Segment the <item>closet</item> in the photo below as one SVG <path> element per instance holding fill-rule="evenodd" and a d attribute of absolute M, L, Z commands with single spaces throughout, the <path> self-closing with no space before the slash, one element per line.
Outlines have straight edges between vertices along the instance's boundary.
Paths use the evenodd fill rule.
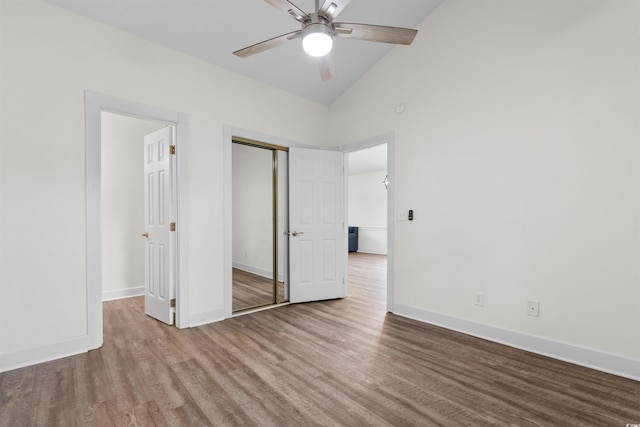
<path fill-rule="evenodd" d="M 232 148 L 232 188 L 233 242 L 232 257 L 233 261 L 232 312 L 236 313 L 287 302 L 289 298 L 288 286 L 287 215 L 287 174 L 288 152 L 287 148 L 234 137 Z"/>

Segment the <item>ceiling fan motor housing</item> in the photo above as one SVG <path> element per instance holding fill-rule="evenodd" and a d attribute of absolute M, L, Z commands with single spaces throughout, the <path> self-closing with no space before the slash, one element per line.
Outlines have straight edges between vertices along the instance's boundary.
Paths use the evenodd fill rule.
<path fill-rule="evenodd" d="M 326 17 L 322 16 L 317 13 L 309 14 L 310 18 L 304 21 L 302 25 L 302 36 L 303 38 L 309 34 L 315 33 L 319 33 L 328 35 L 329 37 L 333 37 L 333 29 L 330 21 Z"/>

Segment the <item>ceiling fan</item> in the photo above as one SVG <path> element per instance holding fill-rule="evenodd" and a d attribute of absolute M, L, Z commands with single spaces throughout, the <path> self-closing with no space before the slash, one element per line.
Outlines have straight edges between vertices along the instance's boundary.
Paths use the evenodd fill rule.
<path fill-rule="evenodd" d="M 289 41 L 302 37 L 302 42 L 305 52 L 311 56 L 320 57 L 319 66 L 320 73 L 323 80 L 333 79 L 336 75 L 334 62 L 330 53 L 333 42 L 333 37 L 341 37 L 369 41 L 407 45 L 411 44 L 417 33 L 415 29 L 366 24 L 333 22 L 334 20 L 349 2 L 351 0 L 325 0 L 321 7 L 320 0 L 315 0 L 315 13 L 306 13 L 289 0 L 264 0 L 269 4 L 285 12 L 301 24 L 301 29 L 269 39 L 233 52 L 238 57 L 245 58 L 281 45 Z"/>

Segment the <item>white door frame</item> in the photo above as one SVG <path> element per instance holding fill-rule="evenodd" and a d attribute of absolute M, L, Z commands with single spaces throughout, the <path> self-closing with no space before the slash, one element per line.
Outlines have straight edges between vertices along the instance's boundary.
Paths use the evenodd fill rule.
<path fill-rule="evenodd" d="M 395 140 L 395 132 L 390 132 L 385 134 L 357 142 L 348 144 L 338 147 L 339 150 L 345 153 L 345 221 L 348 225 L 348 162 L 346 158 L 348 153 L 384 144 L 387 144 L 387 173 L 388 177 L 387 200 L 387 312 L 394 313 L 394 229 L 395 219 L 394 196 L 394 162 Z M 348 272 L 347 265 L 344 270 Z"/>
<path fill-rule="evenodd" d="M 149 120 L 157 121 L 175 126 L 176 134 L 177 161 L 175 174 L 177 198 L 177 253 L 176 326 L 180 328 L 189 327 L 188 298 L 188 265 L 187 250 L 188 246 L 187 177 L 187 115 L 133 102 L 90 91 L 85 91 L 85 164 L 86 218 L 86 288 L 88 349 L 101 348 L 103 340 L 102 284 L 101 209 L 101 113 L 103 111 Z"/>

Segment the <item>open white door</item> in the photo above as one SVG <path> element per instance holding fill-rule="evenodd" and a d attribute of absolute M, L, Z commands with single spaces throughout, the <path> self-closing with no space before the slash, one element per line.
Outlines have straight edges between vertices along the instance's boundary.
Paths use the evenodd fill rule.
<path fill-rule="evenodd" d="M 174 266 L 172 261 L 175 253 L 175 240 L 172 235 L 172 227 L 175 231 L 175 225 L 172 221 L 173 189 L 173 165 L 171 151 L 173 131 L 169 126 L 145 136 L 144 140 L 145 206 L 145 269 L 145 313 L 158 320 L 171 325 L 173 321 L 171 303 L 174 287 Z"/>
<path fill-rule="evenodd" d="M 294 148 L 289 148 L 289 192 L 290 302 L 294 303 L 319 300 L 342 298 L 346 296 L 345 269 L 347 252 L 345 245 L 343 181 L 344 177 L 343 159 L 345 155 L 341 152 Z"/>

